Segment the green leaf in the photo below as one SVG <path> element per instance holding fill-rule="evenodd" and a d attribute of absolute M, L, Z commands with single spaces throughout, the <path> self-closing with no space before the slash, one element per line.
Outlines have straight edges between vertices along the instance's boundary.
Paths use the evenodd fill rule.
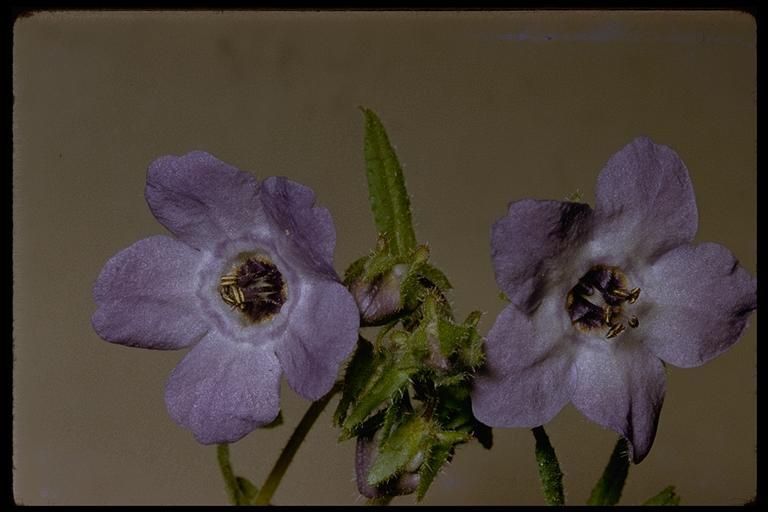
<path fill-rule="evenodd" d="M 409 377 L 412 372 L 397 368 L 393 365 L 389 364 L 384 367 L 379 375 L 373 379 L 373 381 L 356 401 L 343 422 L 344 429 L 351 429 L 364 420 L 372 412 L 390 398 L 404 386 L 408 383 Z"/>
<path fill-rule="evenodd" d="M 565 505 L 563 485 L 562 481 L 563 475 L 558 462 L 555 452 L 543 427 L 540 426 L 532 429 L 536 441 L 535 450 L 535 454 L 539 469 L 539 473 L 543 488 L 545 499 L 549 505 Z"/>
<path fill-rule="evenodd" d="M 253 504 L 253 501 L 258 493 L 258 488 L 246 478 L 238 476 L 236 480 L 238 488 L 238 505 L 248 505 Z"/>
<path fill-rule="evenodd" d="M 661 491 L 655 496 L 646 501 L 641 505 L 648 506 L 675 506 L 679 505 L 681 499 L 675 492 L 675 486 L 668 486 Z"/>
<path fill-rule="evenodd" d="M 381 409 L 373 414 L 368 416 L 365 420 L 348 429 L 343 428 L 338 438 L 338 442 L 342 442 L 360 436 L 371 436 L 382 427 L 387 409 Z"/>
<path fill-rule="evenodd" d="M 421 501 L 441 469 L 451 456 L 453 449 L 452 445 L 436 444 L 430 450 L 429 455 L 426 460 L 422 465 L 420 471 L 420 479 L 417 491 L 417 501 Z"/>
<path fill-rule="evenodd" d="M 391 253 L 400 256 L 405 256 L 415 245 L 416 241 L 411 218 L 410 205 L 400 164 L 390 143 L 384 127 L 380 120 L 372 110 L 361 107 L 365 120 L 364 152 L 370 200 L 375 223 L 378 231 L 386 236 Z"/>
<path fill-rule="evenodd" d="M 370 342 L 359 336 L 357 348 L 348 366 L 345 374 L 342 395 L 338 405 L 334 414 L 334 423 L 337 427 L 343 424 L 350 406 L 355 400 L 370 379 L 374 371 L 374 366 L 373 347 Z"/>
<path fill-rule="evenodd" d="M 370 485 L 377 485 L 389 479 L 402 470 L 422 451 L 426 449 L 432 433 L 430 424 L 418 415 L 411 415 L 408 419 L 399 425 L 390 435 L 385 442 L 379 444 L 378 454 L 370 468 L 367 480 Z"/>
<path fill-rule="evenodd" d="M 393 398 L 390 405 L 386 410 L 383 423 L 381 427 L 381 436 L 380 443 L 385 443 L 391 432 L 393 432 L 397 423 L 407 416 L 412 410 L 408 393 L 401 393 Z"/>
<path fill-rule="evenodd" d="M 620 438 L 617 442 L 609 460 L 601 477 L 596 484 L 586 505 L 603 505 L 612 506 L 619 502 L 621 495 L 629 469 L 628 447 L 627 442 L 624 438 Z"/>

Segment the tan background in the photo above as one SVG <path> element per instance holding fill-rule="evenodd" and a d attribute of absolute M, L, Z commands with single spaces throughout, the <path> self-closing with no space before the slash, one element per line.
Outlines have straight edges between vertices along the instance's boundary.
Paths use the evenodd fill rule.
<path fill-rule="evenodd" d="M 146 167 L 155 157 L 202 149 L 259 176 L 284 175 L 311 186 L 334 215 L 338 236 L 335 265 L 339 271 L 371 247 L 376 237 L 368 209 L 362 158 L 362 119 L 356 105 L 367 105 L 379 112 L 404 163 L 419 239 L 431 243 L 433 259 L 453 279 L 456 310 L 461 317 L 476 307 L 487 312 L 480 326 L 485 333 L 502 307 L 489 261 L 489 227 L 511 200 L 527 197 L 563 199 L 579 188 L 591 203 L 595 178 L 608 157 L 637 135 L 647 135 L 678 150 L 691 171 L 700 213 L 698 240 L 723 242 L 753 274 L 756 266 L 755 23 L 749 15 L 732 12 L 562 12 L 348 12 L 42 13 L 16 22 L 14 57 L 14 398 L 15 498 L 24 504 L 224 504 L 226 499 L 212 447 L 201 446 L 166 415 L 163 383 L 183 354 L 132 349 L 102 342 L 90 328 L 92 284 L 106 259 L 138 239 L 165 231 L 153 218 L 143 199 Z M 739 504 L 755 494 L 755 317 L 743 340 L 727 354 L 697 370 L 669 369 L 668 392 L 655 445 L 646 461 L 631 470 L 623 503 L 636 503 L 675 483 L 686 504 Z M 488 453 L 477 445 L 464 446 L 428 493 L 427 504 L 542 504 L 529 431 L 495 430 L 496 447 Z M 298 455 L 274 501 L 279 504 L 360 504 L 353 482 L 353 442 L 336 444 L 328 410 Z M 589 422 L 569 406 L 547 426 L 561 460 L 570 503 L 584 503 L 614 444 L 615 435 Z M 236 469 L 260 484 L 307 405 L 284 386 L 284 427 L 253 433 L 232 448 Z"/>

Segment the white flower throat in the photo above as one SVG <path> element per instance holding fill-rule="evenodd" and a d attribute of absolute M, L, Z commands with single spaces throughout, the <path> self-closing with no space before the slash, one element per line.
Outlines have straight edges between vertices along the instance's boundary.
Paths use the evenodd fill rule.
<path fill-rule="evenodd" d="M 218 290 L 223 301 L 228 305 L 241 311 L 246 319 L 252 323 L 261 323 L 270 319 L 279 312 L 285 302 L 287 294 L 286 285 L 282 276 L 277 268 L 269 259 L 262 255 L 252 255 L 239 265 L 235 265 L 232 271 L 220 278 Z"/>
<path fill-rule="evenodd" d="M 628 279 L 619 268 L 605 265 L 595 265 L 584 274 L 573 288 L 568 292 L 566 300 L 566 309 L 574 326 L 582 332 L 592 333 L 600 332 L 608 339 L 618 336 L 628 328 L 636 328 L 640 324 L 637 316 L 629 314 L 640 293 L 640 288 L 628 286 Z"/>

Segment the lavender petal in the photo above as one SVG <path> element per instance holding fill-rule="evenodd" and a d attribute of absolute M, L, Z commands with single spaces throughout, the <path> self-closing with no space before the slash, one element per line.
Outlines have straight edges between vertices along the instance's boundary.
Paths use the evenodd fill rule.
<path fill-rule="evenodd" d="M 641 329 L 645 345 L 662 360 L 679 367 L 693 367 L 701 365 L 723 353 L 736 343 L 748 325 L 749 314 L 757 308 L 756 280 L 742 267 L 727 248 L 712 242 L 699 245 L 685 245 L 666 254 L 644 274 L 643 292 L 654 305 L 641 319 Z"/>
<path fill-rule="evenodd" d="M 104 266 L 93 288 L 93 295 L 98 308 L 92 317 L 92 324 L 96 332 L 105 340 L 125 345 L 153 349 L 179 349 L 193 344 L 207 332 L 208 327 L 198 314 L 195 277 L 201 262 L 200 252 L 178 241 L 166 236 L 154 236 L 139 241 L 112 257 Z"/>
<path fill-rule="evenodd" d="M 254 344 L 233 342 L 213 330 L 201 343 L 192 349 L 173 371 L 166 385 L 165 398 L 169 414 L 179 425 L 190 430 L 200 443 L 207 444 L 235 442 L 256 428 L 272 422 L 279 413 L 280 365 L 272 350 Z"/>

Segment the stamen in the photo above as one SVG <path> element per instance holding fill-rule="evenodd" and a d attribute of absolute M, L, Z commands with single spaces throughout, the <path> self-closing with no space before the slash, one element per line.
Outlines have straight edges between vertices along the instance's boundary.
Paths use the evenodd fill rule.
<path fill-rule="evenodd" d="M 636 328 L 640 325 L 637 316 L 630 316 L 627 310 L 636 303 L 640 294 L 640 287 L 630 287 L 627 277 L 619 267 L 598 264 L 591 267 L 574 285 L 567 293 L 565 307 L 572 323 L 579 331 L 587 333 L 600 333 L 608 339 L 616 337 L 626 331 L 627 327 Z"/>
<path fill-rule="evenodd" d="M 616 324 L 611 326 L 609 330 L 606 334 L 606 338 L 609 339 L 613 338 L 624 332 L 626 328 L 623 324 Z"/>
<path fill-rule="evenodd" d="M 242 263 L 231 272 L 222 276 L 219 281 L 218 291 L 224 303 L 241 312 L 253 323 L 259 323 L 267 320 L 279 312 L 286 299 L 286 290 L 285 283 L 281 274 L 275 265 L 266 257 L 259 255 L 249 257 L 243 255 Z"/>
<path fill-rule="evenodd" d="M 616 288 L 618 289 L 611 290 L 610 293 L 620 299 L 625 300 L 629 299 L 631 296 L 631 292 L 622 288 Z"/>
<path fill-rule="evenodd" d="M 219 282 L 220 286 L 226 286 L 235 285 L 237 281 L 237 277 L 236 276 L 232 274 L 227 274 L 229 275 L 222 276 Z"/>

